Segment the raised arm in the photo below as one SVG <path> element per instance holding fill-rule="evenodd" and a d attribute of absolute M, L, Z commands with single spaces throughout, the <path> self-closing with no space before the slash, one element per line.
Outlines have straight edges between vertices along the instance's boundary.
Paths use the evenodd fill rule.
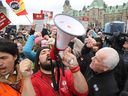
<path fill-rule="evenodd" d="M 86 81 L 84 77 L 80 71 L 80 68 L 77 61 L 76 56 L 69 52 L 65 51 L 63 55 L 63 62 L 65 66 L 69 67 L 69 68 L 73 74 L 74 83 L 74 87 L 76 90 L 78 92 L 82 94 L 85 93 L 87 93 L 88 89 L 88 86 Z"/>
<path fill-rule="evenodd" d="M 34 61 L 36 54 L 32 49 L 33 49 L 35 36 L 34 35 L 30 35 L 28 38 L 26 43 L 24 47 L 23 48 L 23 52 L 26 57 L 31 60 Z"/>
<path fill-rule="evenodd" d="M 20 65 L 20 70 L 22 74 L 23 80 L 22 79 L 23 83 L 23 88 L 21 94 L 21 96 L 36 96 L 33 86 L 31 81 L 32 67 L 32 62 L 28 59 L 23 59 L 25 60 L 21 61 L 19 65 Z"/>

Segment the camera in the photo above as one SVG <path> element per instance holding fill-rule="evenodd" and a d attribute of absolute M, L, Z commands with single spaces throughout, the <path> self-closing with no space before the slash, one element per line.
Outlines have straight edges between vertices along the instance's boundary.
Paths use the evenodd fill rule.
<path fill-rule="evenodd" d="M 110 22 L 105 24 L 105 28 L 103 29 L 105 29 L 103 33 L 105 36 L 105 44 L 106 46 L 110 46 L 118 51 L 121 51 L 124 43 L 127 39 L 128 42 L 128 34 L 126 33 L 125 32 L 125 26 L 126 26 L 125 22 L 119 21 L 112 21 L 114 22 Z"/>

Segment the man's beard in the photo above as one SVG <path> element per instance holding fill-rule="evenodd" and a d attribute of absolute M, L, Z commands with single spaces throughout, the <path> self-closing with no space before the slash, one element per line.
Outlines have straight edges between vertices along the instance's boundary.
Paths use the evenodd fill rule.
<path fill-rule="evenodd" d="M 40 64 L 41 68 L 47 71 L 50 71 L 56 67 L 56 63 L 55 62 L 53 63 L 52 61 L 52 67 L 51 64 L 43 63 L 45 64 Z"/>

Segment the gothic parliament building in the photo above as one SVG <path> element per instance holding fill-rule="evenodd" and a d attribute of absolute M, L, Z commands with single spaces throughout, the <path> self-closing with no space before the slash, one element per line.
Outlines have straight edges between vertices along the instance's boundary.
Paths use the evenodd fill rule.
<path fill-rule="evenodd" d="M 74 17 L 78 19 L 80 19 L 84 16 L 85 16 L 89 18 L 89 26 L 96 27 L 104 27 L 105 23 L 113 21 L 123 21 L 127 23 L 128 17 L 128 1 L 127 3 L 123 3 L 123 5 L 109 6 L 107 6 L 103 0 L 93 0 L 93 2 L 91 3 L 92 4 L 86 7 L 84 5 L 83 9 L 78 11 L 78 10 L 71 9 L 73 8 L 71 6 L 69 0 L 65 0 L 65 2 L 63 6 L 63 14 L 67 14 Z"/>
<path fill-rule="evenodd" d="M 109 6 L 107 6 L 103 0 L 93 0 L 93 1 L 90 5 L 86 7 L 85 5 L 82 10 L 76 10 L 72 9 L 71 5 L 70 4 L 69 0 L 65 0 L 63 7 L 63 12 L 61 13 L 65 14 L 75 17 L 75 18 L 80 20 L 81 18 L 85 16 L 89 18 L 89 26 L 98 27 L 103 27 L 105 23 L 117 20 L 119 21 L 123 21 L 127 23 L 128 17 L 128 1 L 127 3 L 123 3 L 123 5 Z M 5 7 L 3 5 L 1 0 L 0 1 L 0 12 L 2 12 L 7 15 L 7 11 Z"/>

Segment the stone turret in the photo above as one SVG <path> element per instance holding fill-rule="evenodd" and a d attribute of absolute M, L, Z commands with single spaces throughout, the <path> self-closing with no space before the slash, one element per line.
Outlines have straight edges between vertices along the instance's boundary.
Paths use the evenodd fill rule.
<path fill-rule="evenodd" d="M 2 1 L 0 0 L 0 7 L 4 7 Z"/>
<path fill-rule="evenodd" d="M 65 3 L 66 6 L 69 6 L 70 4 L 69 0 L 66 0 Z"/>
<path fill-rule="evenodd" d="M 65 2 L 63 6 L 64 13 L 69 12 L 67 11 L 71 10 L 71 6 L 69 0 L 65 0 Z"/>
<path fill-rule="evenodd" d="M 94 8 L 104 9 L 105 5 L 105 2 L 102 0 L 94 0 L 91 4 L 89 9 Z"/>
<path fill-rule="evenodd" d="M 87 10 L 86 6 L 84 6 L 82 10 L 85 11 Z"/>
<path fill-rule="evenodd" d="M 0 1 L 0 12 L 4 13 L 6 15 L 7 14 L 6 11 L 6 6 L 5 8 L 1 0 Z"/>

